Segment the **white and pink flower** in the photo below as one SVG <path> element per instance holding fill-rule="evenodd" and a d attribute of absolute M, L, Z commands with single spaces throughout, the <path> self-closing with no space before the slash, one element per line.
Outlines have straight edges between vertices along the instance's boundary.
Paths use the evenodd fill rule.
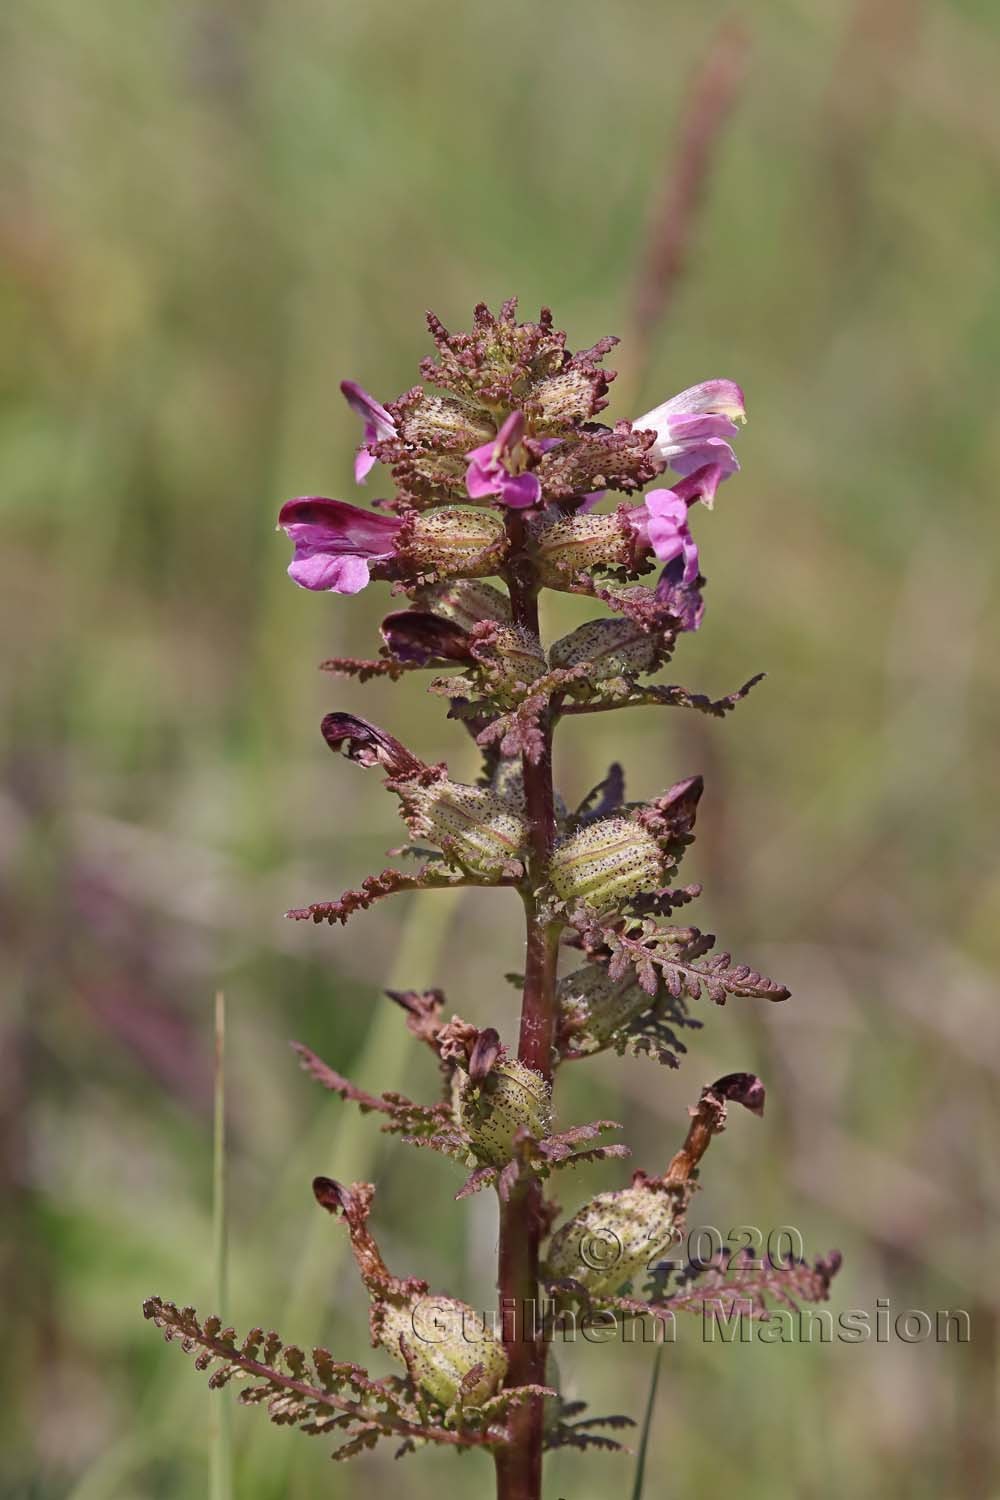
<path fill-rule="evenodd" d="M 716 379 L 688 388 L 631 422 L 633 430 L 650 430 L 657 434 L 651 450 L 666 466 L 682 476 L 688 476 L 709 464 L 719 470 L 716 484 L 738 471 L 740 466 L 729 440 L 738 434 L 737 424 L 746 421 L 745 401 L 741 388 L 732 381 Z M 707 508 L 713 507 L 715 488 L 701 496 Z"/>

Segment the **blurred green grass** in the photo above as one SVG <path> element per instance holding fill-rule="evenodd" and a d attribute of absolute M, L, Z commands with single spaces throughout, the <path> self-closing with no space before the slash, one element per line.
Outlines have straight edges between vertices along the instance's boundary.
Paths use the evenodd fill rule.
<path fill-rule="evenodd" d="M 0 1496 L 144 1500 L 206 1492 L 210 1407 L 196 1374 L 141 1322 L 139 1301 L 151 1291 L 204 1305 L 211 1294 L 211 1002 L 220 984 L 229 996 L 232 1317 L 362 1358 L 365 1311 L 336 1234 L 311 1205 L 308 1180 L 335 1155 L 373 1174 L 389 1263 L 488 1304 L 495 1227 L 489 1202 L 453 1208 L 448 1164 L 401 1152 L 307 1085 L 284 1044 L 295 1035 L 371 1088 L 395 1067 L 429 1090 L 434 1070 L 409 1053 L 378 995 L 400 946 L 412 953 L 435 897 L 403 899 L 334 932 L 289 926 L 280 913 L 357 881 L 399 837 L 392 807 L 370 780 L 330 760 L 315 727 L 331 706 L 362 712 L 466 774 L 474 760 L 421 685 L 337 685 L 314 670 L 324 655 L 369 652 L 385 591 L 341 601 L 296 592 L 272 517 L 294 493 L 350 494 L 355 425 L 335 386 L 346 375 L 389 397 L 413 383 L 427 305 L 459 327 L 478 298 L 551 304 L 576 347 L 626 328 L 649 206 L 667 167 L 686 81 L 724 13 L 716 4 L 531 5 L 190 3 L 178 6 L 33 0 L 0 16 L 0 433 L 4 666 L 0 861 L 6 989 L 0 1107 L 8 1389 L 0 1420 Z M 730 1068 L 758 1068 L 771 1088 L 767 1121 L 734 1120 L 706 1175 L 701 1222 L 799 1225 L 810 1252 L 846 1251 L 835 1307 L 969 1307 L 973 1344 L 708 1348 L 692 1329 L 665 1358 L 649 1459 L 651 1494 L 995 1496 L 998 1025 L 994 998 L 1000 888 L 992 814 L 1000 798 L 995 476 L 998 458 L 1000 27 L 986 4 L 781 2 L 752 14 L 752 67 L 716 165 L 692 263 L 640 389 L 624 370 L 611 415 L 630 415 L 698 378 L 732 375 L 749 393 L 742 474 L 698 528 L 710 584 L 707 624 L 677 658 L 681 681 L 721 693 L 762 667 L 770 678 L 726 725 L 643 714 L 563 732 L 559 772 L 568 795 L 584 791 L 619 754 L 639 795 L 702 766 L 708 777 L 703 833 L 686 876 L 707 882 L 699 920 L 794 988 L 790 1006 L 711 1014 L 681 1074 L 603 1059 L 566 1088 L 565 1118 L 621 1117 L 640 1163 L 670 1154 L 700 1083 Z M 517 910 L 474 893 L 462 899 L 440 962 L 410 980 L 444 985 L 456 1010 L 513 1031 L 514 997 L 498 976 L 519 962 Z M 398 1482 L 385 1456 L 333 1469 L 323 1447 L 236 1410 L 236 1495 L 271 1500 Z M 601 1407 L 642 1412 L 650 1351 L 567 1350 L 563 1381 Z M 416 1498 L 489 1486 L 486 1466 L 421 1455 L 398 1477 Z M 626 1483 L 623 1461 L 567 1455 L 553 1462 L 551 1493 L 584 1500 Z M 566 1204 L 616 1179 L 609 1165 L 564 1182 Z M 580 612 L 558 600 L 545 624 L 554 633 Z"/>

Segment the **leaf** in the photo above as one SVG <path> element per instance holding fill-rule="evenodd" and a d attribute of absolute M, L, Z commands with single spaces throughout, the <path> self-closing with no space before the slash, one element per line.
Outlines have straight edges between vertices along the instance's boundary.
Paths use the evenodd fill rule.
<path fill-rule="evenodd" d="M 502 1200 L 506 1203 L 516 1183 L 531 1178 L 545 1180 L 554 1171 L 576 1166 L 582 1163 L 630 1156 L 630 1148 L 621 1143 L 592 1146 L 577 1150 L 578 1145 L 604 1132 L 623 1128 L 616 1121 L 598 1120 L 541 1138 L 534 1137 L 523 1126 L 514 1138 L 514 1157 L 501 1168 L 490 1166 L 479 1167 L 471 1173 L 455 1197 L 460 1199 L 470 1196 L 487 1186 L 495 1185 Z"/>
<path fill-rule="evenodd" d="M 326 659 L 319 664 L 319 669 L 339 677 L 356 677 L 362 684 L 376 677 L 387 677 L 394 682 L 406 673 L 415 669 L 420 664 L 413 662 L 405 662 L 387 655 L 375 659 L 337 658 Z"/>
<path fill-rule="evenodd" d="M 596 1427 L 620 1431 L 636 1426 L 632 1418 L 621 1414 L 596 1417 L 580 1417 L 586 1409 L 586 1401 L 565 1401 L 560 1397 L 556 1416 L 548 1419 L 546 1424 L 545 1447 L 550 1450 L 562 1447 L 573 1447 L 582 1450 L 593 1448 L 610 1452 L 623 1452 L 622 1444 L 604 1434 L 595 1432 Z"/>
<path fill-rule="evenodd" d="M 255 1327 L 239 1345 L 233 1328 L 222 1328 L 219 1318 L 210 1317 L 201 1322 L 192 1307 L 181 1308 L 158 1297 L 149 1297 L 143 1304 L 143 1315 L 161 1329 L 167 1342 L 178 1342 L 185 1353 L 196 1354 L 195 1365 L 202 1373 L 214 1366 L 208 1384 L 215 1390 L 237 1378 L 253 1382 L 240 1388 L 240 1401 L 248 1405 L 266 1405 L 269 1419 L 280 1426 L 294 1426 L 309 1435 L 321 1435 L 340 1428 L 349 1434 L 347 1441 L 334 1451 L 333 1458 L 346 1459 L 373 1446 L 382 1437 L 417 1439 L 455 1447 L 482 1446 L 497 1439 L 470 1426 L 446 1428 L 442 1417 L 435 1419 L 423 1414 L 410 1381 L 395 1376 L 373 1381 L 359 1365 L 335 1361 L 329 1351 L 318 1347 L 310 1358 L 294 1346 L 284 1346 L 278 1336 Z"/>
<path fill-rule="evenodd" d="M 633 679 L 625 680 L 625 692 L 611 694 L 596 694 L 585 701 L 567 703 L 560 708 L 563 715 L 579 715 L 621 708 L 652 706 L 688 708 L 712 717 L 723 718 L 736 707 L 767 674 L 758 673 L 736 690 L 714 701 L 706 695 L 693 692 L 679 685 L 640 685 Z"/>
<path fill-rule="evenodd" d="M 790 1309 L 797 1310 L 797 1301 L 816 1303 L 828 1300 L 831 1281 L 840 1268 L 843 1259 L 837 1250 L 811 1263 L 805 1260 L 791 1261 L 788 1265 L 777 1264 L 768 1256 L 763 1263 L 754 1263 L 750 1251 L 734 1255 L 724 1252 L 707 1266 L 691 1265 L 682 1275 L 680 1288 L 655 1303 L 658 1309 L 666 1311 L 682 1310 L 700 1314 L 709 1305 L 718 1305 L 723 1314 L 731 1313 L 735 1307 L 745 1305 L 751 1316 L 767 1318 L 769 1298 Z"/>
<path fill-rule="evenodd" d="M 359 889 L 346 891 L 336 900 L 314 903 L 304 908 L 288 910 L 285 915 L 290 920 L 336 923 L 346 924 L 351 915 L 360 910 L 365 910 L 378 900 L 397 893 L 418 890 L 443 889 L 491 882 L 478 881 L 466 876 L 457 876 L 430 865 L 424 865 L 414 875 L 390 869 L 364 879 Z"/>
<path fill-rule="evenodd" d="M 704 991 L 713 1002 L 722 1006 L 730 996 L 766 999 L 775 1002 L 785 1001 L 791 995 L 787 988 L 745 964 L 734 964 L 729 953 L 717 954 L 706 962 L 701 961 L 715 943 L 715 937 L 696 928 L 657 927 L 650 919 L 631 923 L 632 931 L 603 929 L 607 947 L 610 951 L 609 972 L 613 978 L 620 978 L 631 964 L 635 969 L 641 985 L 649 991 L 653 968 L 657 969 L 668 993 L 677 1001 L 685 996 L 697 1001 Z"/>
<path fill-rule="evenodd" d="M 831 1281 L 840 1269 L 843 1257 L 835 1250 L 811 1263 L 801 1259 L 778 1265 L 769 1256 L 764 1262 L 754 1261 L 749 1250 L 734 1255 L 725 1250 L 707 1264 L 690 1264 L 678 1275 L 676 1288 L 670 1293 L 664 1287 L 671 1267 L 657 1269 L 651 1280 L 651 1294 L 648 1299 L 626 1296 L 590 1296 L 579 1283 L 573 1283 L 572 1292 L 586 1308 L 606 1309 L 619 1313 L 668 1319 L 679 1311 L 701 1314 L 707 1309 L 718 1309 L 719 1316 L 729 1317 L 736 1311 L 765 1321 L 769 1315 L 769 1299 L 796 1312 L 798 1302 L 815 1303 L 828 1301 Z M 560 1289 L 565 1292 L 568 1286 L 560 1283 Z"/>
<path fill-rule="evenodd" d="M 644 690 L 650 703 L 665 706 L 687 707 L 714 717 L 723 718 L 764 679 L 766 673 L 757 673 L 736 690 L 717 700 L 710 699 L 707 695 L 692 692 L 680 686 L 650 686 Z"/>
<path fill-rule="evenodd" d="M 376 1112 L 386 1117 L 383 1131 L 402 1135 L 404 1143 L 431 1148 L 464 1161 L 468 1153 L 468 1142 L 456 1124 L 450 1103 L 443 1101 L 431 1106 L 421 1105 L 394 1091 L 388 1091 L 376 1096 L 358 1087 L 327 1064 L 303 1044 L 293 1041 L 290 1045 L 297 1054 L 304 1070 L 325 1088 L 347 1101 L 357 1104 L 363 1113 Z"/>

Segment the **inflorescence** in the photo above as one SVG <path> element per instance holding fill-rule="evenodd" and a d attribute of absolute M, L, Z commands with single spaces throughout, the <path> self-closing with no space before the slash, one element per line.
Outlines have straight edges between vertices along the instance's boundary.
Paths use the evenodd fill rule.
<path fill-rule="evenodd" d="M 528 959 L 519 1045 L 446 1013 L 441 992 L 391 992 L 415 1038 L 434 1053 L 442 1078 L 439 1098 L 423 1105 L 396 1093 L 368 1094 L 298 1043 L 301 1065 L 327 1090 L 382 1118 L 384 1130 L 458 1161 L 467 1171 L 456 1197 L 495 1187 L 501 1210 L 500 1293 L 538 1290 L 546 1299 L 541 1327 L 490 1327 L 464 1303 L 388 1272 L 370 1229 L 373 1186 L 315 1179 L 316 1201 L 345 1224 L 370 1305 L 372 1341 L 399 1362 L 401 1373 L 379 1380 L 317 1348 L 309 1358 L 256 1328 L 240 1343 L 232 1330 L 154 1297 L 145 1312 L 222 1385 L 238 1378 L 243 1401 L 266 1403 L 273 1420 L 342 1438 L 336 1456 L 349 1457 L 390 1436 L 405 1453 L 426 1442 L 493 1451 L 504 1495 L 535 1494 L 530 1448 L 619 1444 L 559 1394 L 546 1348 L 565 1317 L 597 1309 L 624 1320 L 745 1299 L 764 1317 L 768 1298 L 823 1300 L 840 1259 L 747 1266 L 737 1257 L 665 1271 L 664 1256 L 681 1241 L 701 1158 L 734 1102 L 762 1114 L 765 1088 L 753 1074 L 731 1074 L 702 1089 L 681 1147 L 658 1174 L 635 1171 L 628 1186 L 601 1193 L 564 1219 L 545 1193 L 551 1175 L 577 1163 L 627 1156 L 626 1146 L 603 1140 L 615 1121 L 559 1122 L 554 1097 L 560 1069 L 606 1050 L 645 1055 L 676 1068 L 700 1003 L 738 997 L 782 1002 L 789 991 L 714 946 L 714 936 L 672 919 L 701 889 L 675 882 L 694 833 L 703 779 L 691 774 L 647 802 L 630 801 L 617 763 L 577 808 L 567 808 L 551 788 L 551 737 L 561 719 L 634 706 L 679 707 L 722 718 L 760 678 L 715 701 L 658 678 L 683 635 L 701 627 L 705 581 L 691 519 L 740 468 L 732 444 L 746 413 L 741 388 L 721 378 L 693 386 L 632 421 L 600 422 L 614 374 L 602 364 L 615 338 L 573 355 L 545 309 L 537 322 L 518 322 L 513 300 L 496 315 L 478 305 L 471 332 L 453 334 L 429 317 L 436 353 L 422 364 L 423 383 L 384 405 L 351 381 L 341 391 L 364 425 L 354 476 L 364 484 L 378 465 L 391 479 L 391 496 L 363 507 L 319 496 L 289 500 L 278 520 L 295 547 L 289 575 L 304 589 L 349 595 L 382 580 L 407 602 L 384 617 L 377 654 L 323 663 L 333 675 L 395 679 L 421 669 L 483 754 L 479 780 L 463 784 L 377 726 L 348 713 L 329 712 L 321 728 L 330 749 L 382 775 L 406 827 L 412 866 L 367 876 L 357 888 L 288 915 L 337 924 L 393 893 L 470 886 L 512 889 L 526 905 Z M 545 588 L 581 595 L 602 607 L 599 616 L 546 646 L 538 630 L 537 596 Z"/>

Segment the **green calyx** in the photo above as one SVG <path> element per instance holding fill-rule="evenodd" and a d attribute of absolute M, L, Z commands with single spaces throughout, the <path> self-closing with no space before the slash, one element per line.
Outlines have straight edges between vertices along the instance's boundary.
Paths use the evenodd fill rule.
<path fill-rule="evenodd" d="M 544 1078 L 515 1059 L 497 1061 L 483 1079 L 460 1073 L 458 1095 L 458 1117 L 469 1143 L 471 1154 L 482 1165 L 504 1167 L 515 1153 L 515 1137 L 522 1128 L 539 1140 L 550 1133 L 552 1124 L 551 1087 Z"/>
<path fill-rule="evenodd" d="M 679 1222 L 683 1213 L 683 1199 L 674 1191 L 656 1182 L 637 1181 L 628 1189 L 600 1194 L 581 1208 L 553 1237 L 543 1271 L 549 1282 L 571 1280 L 580 1284 L 593 1296 L 613 1296 L 630 1284 L 637 1293 L 657 1261 L 680 1236 Z"/>
<path fill-rule="evenodd" d="M 663 882 L 664 860 L 657 838 L 632 819 L 612 816 L 586 825 L 558 843 L 549 864 L 549 881 L 558 896 L 566 902 L 579 901 L 595 910 L 602 910 L 641 891 L 655 889 Z"/>

